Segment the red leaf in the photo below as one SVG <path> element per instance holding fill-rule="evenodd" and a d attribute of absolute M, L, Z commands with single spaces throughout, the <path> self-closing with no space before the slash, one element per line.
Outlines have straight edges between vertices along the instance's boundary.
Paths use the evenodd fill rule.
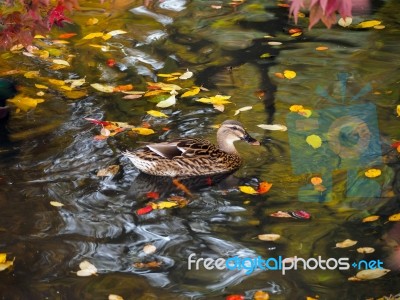
<path fill-rule="evenodd" d="M 139 215 L 143 215 L 148 213 L 152 211 L 153 209 L 151 205 L 148 205 L 144 207 L 137 210 L 137 214 Z"/>
<path fill-rule="evenodd" d="M 394 142 L 392 145 L 391 143 L 391 147 L 396 149 L 397 148 L 400 146 L 400 141 L 398 141 Z"/>
<path fill-rule="evenodd" d="M 294 218 L 299 219 L 309 219 L 311 218 L 311 214 L 305 211 L 299 210 L 301 211 L 297 211 L 289 212 Z"/>
<path fill-rule="evenodd" d="M 206 180 L 206 184 L 210 186 L 212 185 L 212 181 L 211 177 L 207 177 Z"/>
<path fill-rule="evenodd" d="M 159 193 L 155 192 L 148 192 L 146 195 L 147 198 L 155 199 L 155 200 L 159 198 Z"/>
<path fill-rule="evenodd" d="M 107 58 L 106 64 L 110 67 L 114 67 L 116 64 L 116 60 L 112 58 L 108 59 Z"/>
<path fill-rule="evenodd" d="M 102 121 L 90 118 L 86 118 L 84 119 L 94 124 L 99 125 L 106 126 L 111 125 L 111 123 L 107 121 Z"/>
<path fill-rule="evenodd" d="M 55 23 L 58 26 L 62 27 L 64 22 L 72 23 L 72 21 L 64 15 L 64 11 L 66 8 L 61 4 L 63 3 L 58 3 L 58 5 L 53 9 L 49 12 L 48 20 L 49 26 L 50 29 Z"/>
<path fill-rule="evenodd" d="M 224 300 L 243 300 L 246 298 L 242 295 L 235 294 L 237 295 L 230 295 L 226 296 L 226 299 Z"/>

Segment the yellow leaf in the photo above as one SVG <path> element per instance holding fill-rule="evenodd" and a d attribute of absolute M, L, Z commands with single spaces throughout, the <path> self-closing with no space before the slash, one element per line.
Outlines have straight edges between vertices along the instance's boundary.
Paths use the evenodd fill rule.
<path fill-rule="evenodd" d="M 288 79 L 292 79 L 296 77 L 296 75 L 297 75 L 295 71 L 289 70 L 284 70 L 284 74 L 283 72 L 284 77 Z"/>
<path fill-rule="evenodd" d="M 111 294 L 108 296 L 108 300 L 124 300 L 123 297 L 120 296 L 115 294 Z"/>
<path fill-rule="evenodd" d="M 96 90 L 107 93 L 112 93 L 114 92 L 114 88 L 113 86 L 105 85 L 97 83 L 95 83 L 90 85 Z"/>
<path fill-rule="evenodd" d="M 399 116 L 400 118 L 400 105 L 397 105 L 396 110 L 398 118 Z"/>
<path fill-rule="evenodd" d="M 381 217 L 376 215 L 372 215 L 364 218 L 363 218 L 362 222 L 372 222 L 377 220 Z"/>
<path fill-rule="evenodd" d="M 375 252 L 375 249 L 371 247 L 359 247 L 361 248 L 357 248 L 357 251 L 358 253 L 367 254 Z"/>
<path fill-rule="evenodd" d="M 0 271 L 2 271 L 9 268 L 13 265 L 13 261 L 7 261 L 6 258 L 6 254 L 4 253 L 0 253 Z"/>
<path fill-rule="evenodd" d="M 370 169 L 365 172 L 365 176 L 369 178 L 373 178 L 377 177 L 381 175 L 381 170 L 379 169 Z"/>
<path fill-rule="evenodd" d="M 306 138 L 306 142 L 315 149 L 316 149 L 322 146 L 322 142 L 321 138 L 317 135 L 311 135 Z"/>
<path fill-rule="evenodd" d="M 159 77 L 167 78 L 171 77 L 173 77 L 175 76 L 171 74 L 167 74 L 161 73 L 156 75 Z"/>
<path fill-rule="evenodd" d="M 132 131 L 134 131 L 141 135 L 148 135 L 153 134 L 155 133 L 153 129 L 147 128 L 141 128 L 137 127 L 139 128 L 132 128 Z"/>
<path fill-rule="evenodd" d="M 350 247 L 356 244 L 357 244 L 358 241 L 356 241 L 349 239 L 347 239 L 342 242 L 336 243 L 336 247 L 339 248 L 345 248 Z"/>
<path fill-rule="evenodd" d="M 254 293 L 253 300 L 269 300 L 270 298 L 268 293 L 261 290 L 258 290 L 258 291 Z"/>
<path fill-rule="evenodd" d="M 79 91 L 66 91 L 64 94 L 67 98 L 72 99 L 78 99 L 86 96 L 87 94 L 86 90 L 81 90 Z"/>
<path fill-rule="evenodd" d="M 383 22 L 376 20 L 368 20 L 370 21 L 365 21 L 360 23 L 355 26 L 357 28 L 369 28 L 373 27 L 377 25 L 379 25 Z"/>
<path fill-rule="evenodd" d="M 36 39 L 42 39 L 46 38 L 42 35 L 40 35 L 38 34 L 33 37 Z"/>
<path fill-rule="evenodd" d="M 65 82 L 63 80 L 51 79 L 51 78 L 47 80 L 52 84 L 56 85 L 61 86 L 65 85 Z"/>
<path fill-rule="evenodd" d="M 93 32 L 95 33 L 91 33 L 83 37 L 82 39 L 89 40 L 87 39 L 92 39 L 98 37 L 102 37 L 104 34 L 101 32 Z"/>
<path fill-rule="evenodd" d="M 155 117 L 168 117 L 167 115 L 159 111 L 154 110 L 150 110 L 146 112 L 148 113 L 146 114 L 148 114 Z"/>
<path fill-rule="evenodd" d="M 50 205 L 54 206 L 55 207 L 60 207 L 64 206 L 64 204 L 60 202 L 54 201 L 50 201 Z"/>
<path fill-rule="evenodd" d="M 0 253 L 0 263 L 4 263 L 6 260 L 6 258 L 7 254 L 5 253 Z"/>
<path fill-rule="evenodd" d="M 291 106 L 290 106 L 289 110 L 292 112 L 299 112 L 299 111 L 304 109 L 305 108 L 301 105 L 293 105 Z"/>
<path fill-rule="evenodd" d="M 214 96 L 206 98 L 201 98 L 195 101 L 208 104 L 218 105 L 222 105 L 232 103 L 226 99 L 230 99 L 232 97 L 230 96 L 217 95 L 215 96 Z"/>
<path fill-rule="evenodd" d="M 39 71 L 29 71 L 25 73 L 24 76 L 26 78 L 35 78 L 40 76 Z"/>
<path fill-rule="evenodd" d="M 322 184 L 323 181 L 322 178 L 318 177 L 312 177 L 311 179 L 311 183 L 314 185 L 318 185 Z"/>
<path fill-rule="evenodd" d="M 302 32 L 298 32 L 291 34 L 292 37 L 296 37 L 302 35 Z"/>
<path fill-rule="evenodd" d="M 391 221 L 400 221 L 400 213 L 396 213 L 398 214 L 391 215 L 388 220 Z"/>
<path fill-rule="evenodd" d="M 37 104 L 44 102 L 44 99 L 36 98 L 38 99 L 31 98 L 26 96 L 22 94 L 19 94 L 13 98 L 8 100 L 8 102 L 10 102 L 14 104 L 18 108 L 24 111 L 28 111 L 28 110 L 36 108 Z"/>
<path fill-rule="evenodd" d="M 70 65 L 66 60 L 58 59 L 54 59 L 53 62 L 55 64 L 63 65 L 67 66 L 71 66 Z"/>
<path fill-rule="evenodd" d="M 239 190 L 244 193 L 248 194 L 252 194 L 254 195 L 259 193 L 252 187 L 250 186 L 239 186 Z"/>
<path fill-rule="evenodd" d="M 163 202 L 153 203 L 151 205 L 153 209 L 163 209 L 170 208 L 174 207 L 178 205 L 176 202 L 162 201 Z"/>
<path fill-rule="evenodd" d="M 97 24 L 99 20 L 96 18 L 89 18 L 86 23 L 86 25 L 90 26 L 93 25 Z"/>
<path fill-rule="evenodd" d="M 39 84 L 35 84 L 35 87 L 39 89 L 48 89 L 48 87 L 44 85 Z"/>
<path fill-rule="evenodd" d="M 180 96 L 181 97 L 189 97 L 197 95 L 200 91 L 200 88 L 198 87 L 193 87 L 191 90 L 187 91 Z"/>

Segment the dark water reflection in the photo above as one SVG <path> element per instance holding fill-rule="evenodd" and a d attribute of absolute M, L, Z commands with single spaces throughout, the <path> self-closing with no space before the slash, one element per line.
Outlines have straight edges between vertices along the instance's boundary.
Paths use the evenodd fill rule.
<path fill-rule="evenodd" d="M 236 104 L 223 113 L 192 101 L 180 101 L 175 107 L 164 110 L 171 118 L 157 120 L 144 113 L 156 106 L 146 100 L 130 101 L 122 100 L 119 95 L 106 95 L 90 90 L 88 97 L 80 100 L 68 100 L 55 90 L 36 110 L 25 114 L 14 114 L 9 126 L 15 141 L 1 146 L 0 168 L 0 250 L 15 258 L 15 268 L 0 273 L 0 295 L 5 299 L 104 299 L 109 294 L 118 294 L 127 299 L 222 299 L 225 295 L 235 293 L 244 294 L 250 299 L 256 290 L 270 291 L 273 299 L 298 299 L 318 295 L 323 299 L 361 299 L 399 293 L 399 278 L 395 270 L 381 279 L 363 283 L 347 282 L 354 271 L 293 271 L 283 276 L 279 271 L 256 271 L 249 276 L 243 271 L 189 270 L 187 261 L 190 253 L 205 258 L 239 256 L 252 258 L 285 256 L 314 257 L 350 257 L 350 261 L 366 258 L 353 250 L 333 248 L 336 242 L 349 238 L 359 241 L 358 245 L 374 247 L 376 251 L 367 258 L 384 260 L 397 252 L 393 240 L 398 242 L 399 231 L 389 223 L 362 224 L 360 219 L 374 213 L 385 217 L 399 211 L 399 157 L 389 144 L 400 139 L 399 124 L 394 112 L 399 90 L 398 26 L 386 6 L 399 13 L 399 6 L 391 0 L 379 12 L 387 12 L 382 17 L 388 28 L 380 32 L 314 29 L 297 40 L 288 36 L 287 10 L 277 8 L 274 1 L 246 3 L 234 10 L 226 5 L 220 10 L 210 8 L 210 2 L 163 1 L 150 8 L 136 2 L 125 8 L 127 13 L 114 12 L 100 30 L 124 28 L 130 33 L 110 44 L 111 52 L 101 52 L 79 42 L 65 47 L 66 51 L 76 55 L 76 69 L 65 71 L 43 70 L 43 76 L 65 79 L 87 76 L 87 81 L 124 84 L 131 83 L 139 90 L 145 88 L 145 82 L 156 80 L 156 73 L 189 69 L 195 72 L 196 84 L 203 85 L 216 93 L 232 95 Z M 333 175 L 334 188 L 329 202 L 323 196 L 320 202 L 299 202 L 299 188 L 308 184 L 313 174 L 293 175 L 287 133 L 263 131 L 255 125 L 265 123 L 285 124 L 290 104 L 300 104 L 315 109 L 323 109 L 325 104 L 315 91 L 318 86 L 325 88 L 329 95 L 340 95 L 340 85 L 336 75 L 341 72 L 349 73 L 348 94 L 353 95 L 369 82 L 374 90 L 365 97 L 377 106 L 383 156 L 382 194 L 374 197 L 345 198 L 347 174 L 341 171 Z M 237 117 L 264 146 L 256 148 L 238 144 L 246 164 L 237 173 L 210 186 L 201 182 L 185 182 L 194 195 L 183 209 L 158 210 L 140 217 L 134 212 L 148 203 L 145 193 L 156 190 L 164 197 L 185 194 L 166 179 L 153 179 L 138 173 L 127 159 L 121 157 L 121 151 L 151 142 L 186 136 L 202 136 L 215 141 L 215 130 L 209 126 L 232 117 L 235 109 L 252 104 L 254 109 Z M 102 141 L 93 140 L 99 130 L 83 119 L 90 118 L 132 122 L 135 126 L 148 121 L 156 131 L 155 135 L 133 137 L 124 134 Z M 254 185 L 266 180 L 274 184 L 267 195 L 251 196 L 238 192 L 237 185 Z M 287 211 L 304 210 L 312 214 L 312 220 L 278 219 L 268 215 L 278 210 Z M 38 69 L 38 65 L 15 54 L 5 64 L 4 68 Z M 97 266 L 98 275 L 80 279 L 75 273 L 84 259 Z M 97 170 L 114 164 L 121 165 L 121 171 L 113 177 L 97 177 Z M 276 78 L 274 74 L 285 69 L 297 70 L 297 79 L 290 82 Z M 262 242 L 255 237 L 264 233 L 278 233 L 283 237 L 275 242 Z M 89 16 L 106 17 L 98 10 L 87 10 L 74 16 L 79 20 Z M 134 263 L 161 262 L 158 268 L 140 268 Z M 33 81 L 18 77 L 20 84 L 33 91 Z M 111 57 L 118 61 L 117 69 L 108 68 L 104 62 Z M 271 35 L 283 46 L 269 46 L 265 35 Z M 151 243 L 158 250 L 147 256 L 142 247 Z M 322 44 L 330 46 L 330 52 L 315 52 L 315 47 Z M 51 207 L 50 200 L 64 203 L 62 208 Z M 84 35 L 88 28 L 68 27 Z M 270 59 L 260 59 L 260 55 L 269 52 Z M 259 99 L 257 90 L 264 90 L 264 95 Z"/>

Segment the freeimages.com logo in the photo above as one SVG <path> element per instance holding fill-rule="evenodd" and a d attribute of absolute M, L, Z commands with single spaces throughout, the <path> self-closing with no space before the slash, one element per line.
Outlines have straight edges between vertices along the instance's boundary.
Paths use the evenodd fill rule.
<path fill-rule="evenodd" d="M 341 99 L 332 98 L 327 91 L 321 87 L 317 88 L 317 94 L 326 100 L 323 109 L 313 110 L 311 115 L 306 117 L 300 114 L 292 113 L 288 114 L 287 121 L 292 166 L 294 174 L 319 174 L 323 179 L 325 191 L 314 192 L 311 184 L 299 188 L 299 200 L 307 202 L 326 202 L 331 200 L 332 194 L 332 173 L 336 170 L 347 170 L 347 182 L 346 197 L 378 197 L 381 193 L 381 187 L 376 181 L 358 177 L 358 171 L 368 166 L 382 164 L 382 156 L 377 117 L 376 106 L 372 103 L 364 102 L 360 99 L 372 90 L 369 84 L 360 89 L 358 93 L 351 97 L 347 96 L 347 83 L 350 75 L 341 72 L 338 76 L 340 87 Z M 321 141 L 321 145 L 316 150 L 306 141 L 309 136 L 317 137 Z"/>
<path fill-rule="evenodd" d="M 316 258 L 307 258 L 307 259 L 298 257 L 284 258 L 282 256 L 265 258 L 265 259 L 260 256 L 256 257 L 243 257 L 235 256 L 227 258 L 196 258 L 196 253 L 191 253 L 188 258 L 188 270 L 198 270 L 201 268 L 208 270 L 235 270 L 240 271 L 244 270 L 246 275 L 251 275 L 255 270 L 270 271 L 280 271 L 284 276 L 288 270 L 296 270 L 300 269 L 305 270 L 314 270 L 318 269 L 323 270 L 348 270 L 352 267 L 357 270 L 366 269 L 383 269 L 383 262 L 380 260 L 361 260 L 357 262 L 350 263 L 349 259 L 348 257 L 336 258 L 331 258 L 325 259 L 320 256 Z"/>

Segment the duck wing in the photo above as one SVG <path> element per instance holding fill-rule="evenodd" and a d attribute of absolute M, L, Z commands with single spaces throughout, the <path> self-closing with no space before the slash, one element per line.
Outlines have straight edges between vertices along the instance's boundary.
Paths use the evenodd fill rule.
<path fill-rule="evenodd" d="M 160 143 L 150 144 L 146 145 L 147 148 L 156 154 L 160 156 L 168 159 L 172 159 L 186 157 L 184 158 L 197 157 L 207 155 L 211 152 L 217 148 L 207 140 L 197 139 L 180 139 L 172 141 Z"/>

